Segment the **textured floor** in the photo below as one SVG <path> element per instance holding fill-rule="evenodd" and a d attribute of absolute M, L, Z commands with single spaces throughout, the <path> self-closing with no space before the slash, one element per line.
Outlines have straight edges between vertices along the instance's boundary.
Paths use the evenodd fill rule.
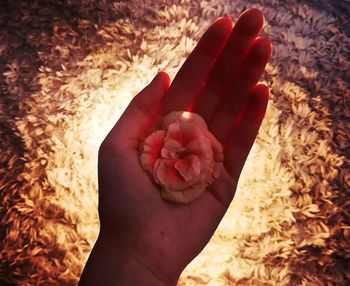
<path fill-rule="evenodd" d="M 167 70 L 172 78 L 207 26 L 218 17 L 227 14 L 235 19 L 247 7 L 257 7 L 263 10 L 266 20 L 265 33 L 273 42 L 273 57 L 262 80 L 270 86 L 271 96 L 265 120 L 243 171 L 236 197 L 210 243 L 183 273 L 178 285 L 350 285 L 350 161 L 349 125 L 350 115 L 350 49 L 349 1 L 289 1 L 288 6 L 279 1 L 231 1 L 227 0 L 203 1 L 96 1 L 4 1 L 0 6 L 0 220 L 0 281 L 13 285 L 75 285 L 96 237 L 98 229 L 96 159 L 99 144 L 135 94 L 160 70 Z"/>

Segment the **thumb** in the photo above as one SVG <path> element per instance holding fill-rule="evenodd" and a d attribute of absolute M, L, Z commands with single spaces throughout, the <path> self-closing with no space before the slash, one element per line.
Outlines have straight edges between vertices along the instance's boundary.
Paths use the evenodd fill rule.
<path fill-rule="evenodd" d="M 139 142 L 145 135 L 155 119 L 158 116 L 163 97 L 166 93 L 170 85 L 170 78 L 166 72 L 160 72 L 155 77 L 146 87 L 133 98 L 120 118 L 108 135 L 105 140 L 109 143 L 116 144 L 120 147 L 137 148 Z"/>

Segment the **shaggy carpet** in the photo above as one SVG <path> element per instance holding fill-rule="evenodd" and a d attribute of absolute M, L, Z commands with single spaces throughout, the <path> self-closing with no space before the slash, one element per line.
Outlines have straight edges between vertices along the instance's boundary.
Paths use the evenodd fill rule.
<path fill-rule="evenodd" d="M 137 0 L 123 1 L 101 0 L 37 0 L 33 1 L 3 0 L 0 6 L 0 148 L 0 285 L 76 285 L 97 234 L 99 226 L 97 211 L 97 153 L 99 145 L 133 97 L 162 69 L 173 77 L 208 25 L 219 16 L 229 15 L 235 20 L 246 7 L 261 8 L 266 18 L 264 34 L 273 42 L 273 55 L 262 80 L 270 87 L 271 95 L 265 119 L 243 170 L 236 196 L 218 229 L 205 249 L 183 272 L 177 285 L 350 285 L 350 135 L 349 131 L 350 109 L 350 46 L 349 1 L 296 1 L 256 0 L 245 1 L 231 0 Z"/>

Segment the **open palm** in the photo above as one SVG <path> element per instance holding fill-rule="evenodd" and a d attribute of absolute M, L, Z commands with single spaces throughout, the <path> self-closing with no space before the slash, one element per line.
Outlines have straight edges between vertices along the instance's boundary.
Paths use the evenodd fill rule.
<path fill-rule="evenodd" d="M 263 17 L 260 11 L 251 9 L 242 14 L 235 25 L 228 17 L 220 18 L 210 26 L 177 74 L 171 85 L 167 74 L 162 72 L 134 98 L 120 119 L 101 145 L 99 156 L 99 211 L 102 234 L 113 239 L 118 247 L 122 248 L 166 283 L 174 283 L 186 266 L 207 244 L 232 201 L 240 174 L 247 156 L 256 136 L 265 112 L 268 99 L 268 90 L 265 85 L 257 84 L 264 70 L 271 53 L 271 44 L 267 39 L 258 37 L 263 25 Z M 204 118 L 212 134 L 223 144 L 225 160 L 219 177 L 201 197 L 188 204 L 180 204 L 164 201 L 160 196 L 159 188 L 146 173 L 139 163 L 139 144 L 149 133 L 151 128 L 163 116 L 174 110 L 196 112 Z"/>

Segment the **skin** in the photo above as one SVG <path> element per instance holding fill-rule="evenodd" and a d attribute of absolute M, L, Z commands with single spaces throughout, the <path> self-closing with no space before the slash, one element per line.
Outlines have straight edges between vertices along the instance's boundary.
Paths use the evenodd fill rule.
<path fill-rule="evenodd" d="M 268 88 L 258 82 L 271 55 L 271 44 L 268 39 L 259 37 L 263 24 L 263 16 L 260 10 L 251 9 L 244 12 L 235 24 L 227 17 L 219 18 L 208 28 L 171 83 L 168 75 L 161 71 L 131 102 L 119 120 L 104 140 L 99 151 L 98 173 L 99 179 L 99 214 L 101 229 L 97 240 L 83 272 L 79 285 L 175 285 L 181 273 L 188 263 L 200 253 L 212 236 L 228 208 L 234 196 L 238 180 L 246 159 L 257 134 L 265 113 L 269 95 Z M 165 201 L 160 198 L 159 189 L 142 168 L 139 162 L 138 146 L 158 119 L 174 110 L 186 110 L 198 113 L 205 119 L 211 132 L 224 146 L 224 164 L 219 177 L 200 198 L 188 204 L 178 204 Z"/>

